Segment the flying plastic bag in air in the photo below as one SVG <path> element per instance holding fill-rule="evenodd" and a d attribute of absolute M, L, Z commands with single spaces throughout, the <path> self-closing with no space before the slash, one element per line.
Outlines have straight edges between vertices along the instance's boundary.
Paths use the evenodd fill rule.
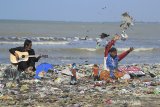
<path fill-rule="evenodd" d="M 122 23 L 120 25 L 121 30 L 122 28 L 121 40 L 125 41 L 128 37 L 128 36 L 125 31 L 129 28 L 131 28 L 129 27 L 134 25 L 133 22 L 133 17 L 132 17 L 126 12 L 122 14 Z"/>
<path fill-rule="evenodd" d="M 133 26 L 134 25 L 133 22 L 133 17 L 132 17 L 126 12 L 122 14 L 122 22 L 120 26 L 122 29 L 122 31 L 126 30 L 132 25 Z"/>

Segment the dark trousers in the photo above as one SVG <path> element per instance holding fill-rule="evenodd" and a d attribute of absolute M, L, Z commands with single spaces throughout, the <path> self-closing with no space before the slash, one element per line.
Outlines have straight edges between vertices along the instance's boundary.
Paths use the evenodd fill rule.
<path fill-rule="evenodd" d="M 21 61 L 23 62 L 19 62 L 18 65 L 18 70 L 21 71 L 25 71 L 29 66 L 28 67 L 27 61 Z"/>
<path fill-rule="evenodd" d="M 76 81 L 76 77 L 75 76 L 71 76 L 71 81 Z"/>
<path fill-rule="evenodd" d="M 39 58 L 33 57 L 31 57 L 27 60 L 29 61 L 23 61 L 18 63 L 18 70 L 20 71 L 24 71 L 29 67 L 31 66 L 31 68 L 32 66 L 34 71 L 35 69 L 35 62 L 38 62 Z M 30 50 L 29 52 L 28 50 L 29 55 L 35 55 L 35 54 L 34 50 Z"/>
<path fill-rule="evenodd" d="M 35 69 L 35 62 L 31 60 L 27 61 L 23 61 L 18 63 L 18 70 L 20 71 L 24 71 L 29 67 L 31 66 L 31 68 L 32 66 L 34 71 Z"/>
<path fill-rule="evenodd" d="M 70 85 L 76 85 L 77 84 L 77 80 L 75 76 L 71 76 L 71 80 Z"/>
<path fill-rule="evenodd" d="M 98 81 L 99 80 L 99 76 L 97 75 L 98 76 L 94 76 L 94 81 Z"/>

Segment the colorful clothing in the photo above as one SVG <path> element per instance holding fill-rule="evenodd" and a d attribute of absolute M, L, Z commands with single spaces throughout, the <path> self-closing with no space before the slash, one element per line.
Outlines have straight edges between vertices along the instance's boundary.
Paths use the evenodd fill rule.
<path fill-rule="evenodd" d="M 97 67 L 93 67 L 93 72 L 94 76 L 98 76 L 99 70 L 99 68 Z"/>
<path fill-rule="evenodd" d="M 98 82 L 99 78 L 99 68 L 98 67 L 94 67 L 92 68 L 93 72 L 94 80 L 95 82 L 97 80 Z"/>
<path fill-rule="evenodd" d="M 76 85 L 77 83 L 76 72 L 77 72 L 76 68 L 76 64 L 74 63 L 72 64 L 71 73 L 72 73 L 71 78 L 70 85 Z"/>
<path fill-rule="evenodd" d="M 111 40 L 106 46 L 105 48 L 104 57 L 106 57 L 106 63 L 105 61 L 106 67 L 110 72 L 110 77 L 114 77 L 114 73 L 113 73 L 115 69 L 118 69 L 118 62 L 122 60 L 122 59 L 128 55 L 129 51 L 130 50 L 128 50 L 124 52 L 119 55 L 118 55 L 113 58 L 111 56 L 109 53 L 109 51 L 114 44 L 115 44 L 115 40 Z"/>

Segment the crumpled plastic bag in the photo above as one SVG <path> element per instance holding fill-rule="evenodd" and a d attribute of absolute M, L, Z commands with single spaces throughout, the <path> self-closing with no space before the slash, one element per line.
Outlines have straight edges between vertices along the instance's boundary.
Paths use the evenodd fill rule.
<path fill-rule="evenodd" d="M 120 78 L 126 80 L 127 80 L 131 78 L 129 74 L 125 74 Z"/>

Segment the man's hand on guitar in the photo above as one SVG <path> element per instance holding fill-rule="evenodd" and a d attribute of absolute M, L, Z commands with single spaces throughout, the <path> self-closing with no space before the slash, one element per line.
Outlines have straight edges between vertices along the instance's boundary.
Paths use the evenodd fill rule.
<path fill-rule="evenodd" d="M 41 57 L 41 55 L 36 58 L 38 59 L 42 58 Z"/>
<path fill-rule="evenodd" d="M 37 55 L 29 55 L 29 53 L 27 52 L 22 52 L 16 51 L 13 56 L 13 54 L 10 54 L 10 59 L 11 63 L 16 64 L 22 61 L 28 61 L 29 58 L 34 57 L 38 60 L 37 61 L 42 57 L 48 58 L 48 55 L 39 55 L 41 56 Z"/>
<path fill-rule="evenodd" d="M 19 59 L 19 55 L 16 53 L 14 53 L 15 56 L 18 61 Z"/>

